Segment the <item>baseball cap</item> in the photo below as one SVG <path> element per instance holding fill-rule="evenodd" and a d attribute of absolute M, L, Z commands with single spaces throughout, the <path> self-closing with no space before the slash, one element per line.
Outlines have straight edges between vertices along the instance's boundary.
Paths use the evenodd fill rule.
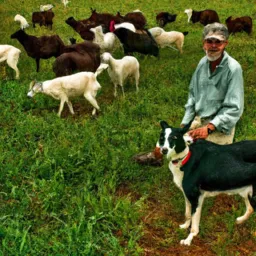
<path fill-rule="evenodd" d="M 203 38 L 204 40 L 209 39 L 217 39 L 221 41 L 224 41 L 228 39 L 229 35 L 228 30 L 226 26 L 220 23 L 214 22 L 216 23 L 209 24 L 204 27 L 203 34 Z"/>

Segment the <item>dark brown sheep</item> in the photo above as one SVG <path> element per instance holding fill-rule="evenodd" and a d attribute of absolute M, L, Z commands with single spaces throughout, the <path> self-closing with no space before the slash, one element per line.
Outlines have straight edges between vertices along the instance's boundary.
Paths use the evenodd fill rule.
<path fill-rule="evenodd" d="M 177 14 L 171 14 L 168 12 L 161 12 L 157 14 L 156 18 L 157 24 L 161 27 L 163 27 L 168 23 L 174 22 L 176 20 Z"/>
<path fill-rule="evenodd" d="M 51 27 L 49 28 L 52 29 L 53 20 L 54 16 L 54 12 L 53 14 L 52 10 L 47 10 L 49 11 L 37 12 L 33 12 L 32 16 L 32 20 L 33 26 L 35 29 L 35 24 L 37 23 L 41 26 Z"/>
<path fill-rule="evenodd" d="M 142 13 L 143 12 L 138 11 L 134 11 L 134 12 L 127 13 L 125 16 L 121 16 L 120 12 L 117 13 L 116 17 L 120 18 L 122 21 L 123 22 L 129 22 L 133 24 L 137 30 L 144 30 L 147 23 L 147 21 L 145 17 Z"/>
<path fill-rule="evenodd" d="M 87 40 L 92 41 L 94 38 L 94 33 L 90 31 L 90 27 L 91 28 L 95 27 L 95 23 L 93 22 L 87 22 L 87 20 L 83 20 L 79 21 L 75 20 L 73 17 L 69 17 L 65 22 L 70 26 L 85 40 Z"/>
<path fill-rule="evenodd" d="M 120 23 L 124 21 L 123 20 L 122 18 L 109 13 L 97 13 L 96 9 L 92 9 L 91 7 L 91 15 L 87 20 L 95 23 L 95 27 L 100 25 L 107 29 L 108 29 L 111 21 L 114 21 L 116 25 Z"/>
<path fill-rule="evenodd" d="M 252 32 L 252 18 L 248 16 L 245 16 L 237 18 L 232 20 L 232 16 L 231 16 L 227 18 L 225 22 L 226 22 L 227 27 L 230 34 L 236 34 L 234 33 L 245 31 L 249 36 Z"/>
<path fill-rule="evenodd" d="M 37 72 L 39 72 L 39 63 L 41 58 L 43 59 L 47 59 L 53 57 L 58 57 L 63 51 L 65 47 L 64 43 L 58 35 L 44 36 L 39 37 L 33 36 L 26 34 L 24 30 L 19 30 L 12 34 L 11 37 L 13 39 L 17 39 L 23 46 L 26 51 L 28 56 L 33 58 L 36 60 Z"/>
<path fill-rule="evenodd" d="M 68 75 L 69 75 L 76 71 L 88 71 L 95 72 L 99 66 L 100 64 L 100 47 L 96 44 L 89 42 L 84 42 L 82 43 L 70 45 L 65 47 L 65 53 L 62 54 L 58 57 L 56 59 L 53 65 L 53 70 L 57 78 L 58 77 Z"/>
<path fill-rule="evenodd" d="M 208 24 L 210 24 L 216 22 L 220 22 L 219 17 L 216 11 L 214 10 L 210 10 L 196 11 L 192 10 L 191 22 L 192 21 L 194 23 L 199 22 L 205 26 Z"/>

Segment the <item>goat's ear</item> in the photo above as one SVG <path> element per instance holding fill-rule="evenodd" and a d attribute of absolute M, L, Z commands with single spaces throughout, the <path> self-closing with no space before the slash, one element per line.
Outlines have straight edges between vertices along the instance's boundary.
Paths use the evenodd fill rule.
<path fill-rule="evenodd" d="M 162 129 L 170 128 L 169 124 L 165 121 L 160 121 L 160 125 Z"/>
<path fill-rule="evenodd" d="M 36 81 L 37 80 L 33 80 L 30 84 L 29 89 L 31 90 L 34 85 L 35 85 Z"/>

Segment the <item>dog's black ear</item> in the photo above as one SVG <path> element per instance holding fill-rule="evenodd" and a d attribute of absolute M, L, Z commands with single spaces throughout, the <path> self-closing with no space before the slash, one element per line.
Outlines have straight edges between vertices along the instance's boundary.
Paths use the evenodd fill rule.
<path fill-rule="evenodd" d="M 170 128 L 170 127 L 166 121 L 160 121 L 161 128 L 163 129 Z"/>

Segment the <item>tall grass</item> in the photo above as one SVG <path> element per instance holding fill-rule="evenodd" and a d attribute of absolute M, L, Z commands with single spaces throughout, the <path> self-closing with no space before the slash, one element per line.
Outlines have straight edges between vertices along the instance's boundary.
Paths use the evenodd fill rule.
<path fill-rule="evenodd" d="M 149 208 L 148 199 L 160 200 L 163 192 L 168 194 L 163 198 L 174 210 L 169 217 L 171 221 L 178 215 L 182 221 L 184 203 L 182 195 L 174 186 L 167 164 L 160 168 L 142 167 L 132 162 L 131 157 L 138 152 L 152 149 L 159 135 L 159 120 L 166 120 L 173 125 L 179 125 L 182 118 L 187 97 L 189 80 L 203 54 L 201 42 L 202 24 L 188 24 L 184 9 L 191 7 L 197 10 L 208 8 L 217 10 L 222 22 L 230 15 L 236 16 L 249 15 L 254 17 L 253 22 L 255 27 L 255 1 L 243 1 L 219 0 L 206 4 L 201 1 L 151 1 L 147 0 L 117 1 L 90 1 L 72 0 L 66 10 L 59 0 L 53 0 L 55 16 L 52 32 L 44 27 L 29 28 L 26 33 L 34 35 L 57 34 L 67 43 L 69 37 L 75 36 L 81 43 L 82 39 L 64 22 L 66 18 L 73 16 L 77 19 L 89 18 L 91 6 L 101 12 L 115 13 L 119 11 L 123 14 L 136 9 L 143 10 L 148 22 L 148 27 L 156 26 L 155 17 L 158 12 L 165 11 L 178 14 L 177 21 L 166 26 L 166 30 L 189 31 L 185 39 L 184 54 L 180 55 L 171 49 L 161 49 L 159 58 L 135 54 L 141 65 L 140 91 L 136 95 L 134 84 L 125 85 L 126 98 L 113 97 L 114 88 L 105 72 L 98 77 L 102 87 L 97 99 L 102 111 L 97 119 L 90 119 L 91 107 L 83 98 L 73 99 L 75 115 L 72 117 L 65 105 L 62 118 L 57 118 L 58 102 L 44 95 L 38 95 L 32 100 L 26 98 L 29 83 L 33 78 L 42 81 L 54 78 L 52 67 L 53 59 L 41 60 L 41 71 L 37 73 L 34 59 L 28 57 L 22 46 L 9 35 L 20 28 L 13 20 L 17 13 L 22 15 L 30 22 L 32 12 L 38 10 L 42 1 L 1 0 L 0 5 L 1 19 L 0 28 L 0 44 L 10 44 L 22 50 L 18 66 L 21 72 L 20 81 L 13 80 L 14 71 L 0 63 L 1 78 L 0 87 L 0 231 L 0 255 L 141 255 L 145 253 L 141 241 L 146 227 L 142 217 Z M 255 119 L 255 33 L 251 36 L 241 33 L 230 37 L 227 51 L 243 66 L 245 85 L 245 111 L 237 126 L 235 140 L 255 139 L 256 124 Z M 198 238 L 208 242 L 211 251 L 224 256 L 229 247 L 244 242 L 243 233 L 233 227 L 235 218 L 240 208 L 244 208 L 237 197 L 234 202 L 235 207 L 220 216 L 207 216 L 214 202 L 210 200 L 206 203 L 201 225 L 202 233 Z M 171 222 L 164 230 L 176 229 L 172 232 L 168 231 L 168 239 L 161 241 L 163 247 L 176 245 L 185 234 L 179 230 L 175 222 Z M 245 226 L 249 239 L 255 240 L 256 226 L 252 216 Z M 210 236 L 220 222 L 227 227 L 214 239 Z M 164 223 L 160 219 L 153 224 L 158 228 L 163 229 Z M 119 48 L 113 55 L 118 58 L 124 55 Z"/>

